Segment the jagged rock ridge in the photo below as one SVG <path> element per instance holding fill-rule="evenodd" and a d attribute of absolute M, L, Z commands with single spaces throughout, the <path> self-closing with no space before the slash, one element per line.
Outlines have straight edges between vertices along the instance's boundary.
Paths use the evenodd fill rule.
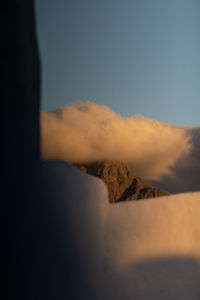
<path fill-rule="evenodd" d="M 170 195 L 170 193 L 155 187 L 153 187 L 142 179 L 142 178 L 138 176 L 124 163 L 117 161 L 99 161 L 97 162 L 87 163 L 83 163 L 75 164 L 76 166 L 86 173 L 93 175 L 102 179 L 105 183 L 108 189 L 109 194 L 109 198 L 111 203 L 123 201 L 144 199 L 149 198 L 153 198 L 163 196 Z"/>

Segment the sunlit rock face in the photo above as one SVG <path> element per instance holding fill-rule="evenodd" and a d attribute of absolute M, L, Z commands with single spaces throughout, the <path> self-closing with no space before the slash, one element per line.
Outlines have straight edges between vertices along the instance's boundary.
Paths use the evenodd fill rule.
<path fill-rule="evenodd" d="M 158 188 L 153 187 L 142 179 L 142 178 L 135 174 L 125 163 L 117 161 L 96 161 L 98 162 L 74 164 L 86 173 L 90 174 L 102 179 L 105 183 L 108 189 L 109 199 L 111 203 L 123 201 L 144 199 L 149 198 L 154 198 L 162 196 L 170 195 L 171 194 Z"/>
<path fill-rule="evenodd" d="M 107 300 L 158 299 L 167 300 L 171 299 L 178 300 L 199 300 L 200 296 L 199 280 L 200 276 L 200 227 L 199 223 L 200 203 L 200 192 L 169 196 L 158 199 L 150 199 L 142 201 L 134 201 L 122 202 L 111 205 L 108 199 L 108 194 L 104 183 L 97 178 L 85 174 L 76 168 L 68 164 L 54 161 L 44 163 L 43 168 L 44 179 L 46 188 L 46 196 L 49 201 L 56 228 L 48 233 L 55 232 L 56 249 L 53 253 L 51 259 L 52 265 L 49 269 L 49 275 L 56 284 L 49 287 L 56 294 L 55 286 L 59 292 L 57 299 L 63 299 L 67 295 L 66 286 L 65 268 L 70 265 L 65 261 L 78 261 L 78 269 L 75 268 L 73 278 L 78 274 L 78 280 L 75 280 L 74 299 L 79 299 L 80 295 L 83 295 L 82 299 Z M 69 244 L 73 252 L 69 251 Z"/>

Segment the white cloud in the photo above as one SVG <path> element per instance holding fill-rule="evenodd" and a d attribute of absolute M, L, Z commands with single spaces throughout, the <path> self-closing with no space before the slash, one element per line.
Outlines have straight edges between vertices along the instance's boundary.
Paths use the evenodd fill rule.
<path fill-rule="evenodd" d="M 199 154 L 200 128 L 192 128 L 184 126 L 176 126 L 160 122 L 137 115 L 126 118 L 116 114 L 112 110 L 105 106 L 101 106 L 88 101 L 84 102 L 74 103 L 68 106 L 59 108 L 52 112 L 41 111 L 42 153 L 44 159 L 61 159 L 70 162 L 84 162 L 100 160 L 120 160 L 128 163 L 136 173 L 151 182 L 165 188 L 170 191 L 194 190 L 200 188 L 198 177 L 200 169 L 199 165 L 200 159 Z"/>

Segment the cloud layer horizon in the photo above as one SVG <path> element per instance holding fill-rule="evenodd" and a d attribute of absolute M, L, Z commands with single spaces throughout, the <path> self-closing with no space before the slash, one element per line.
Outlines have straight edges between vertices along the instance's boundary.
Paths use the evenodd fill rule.
<path fill-rule="evenodd" d="M 113 112 L 110 108 L 87 101 L 83 102 L 81 101 L 69 105 L 65 107 L 61 107 L 51 112 L 41 111 L 41 150 L 43 159 L 58 159 L 70 162 L 88 162 L 102 160 L 117 160 L 125 162 L 132 168 L 134 172 L 142 177 L 149 182 L 170 192 L 185 192 L 189 191 L 200 190 L 200 182 L 199 178 L 200 170 L 200 127 L 192 127 L 168 124 L 147 118 L 137 114 L 130 117 L 123 117 Z"/>

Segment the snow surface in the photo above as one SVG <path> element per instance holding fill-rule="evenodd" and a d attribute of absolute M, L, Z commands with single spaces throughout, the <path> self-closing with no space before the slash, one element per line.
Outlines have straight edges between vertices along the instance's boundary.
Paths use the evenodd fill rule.
<path fill-rule="evenodd" d="M 55 213 L 67 223 L 60 222 L 59 228 L 64 240 L 66 227 L 70 230 L 73 246 L 76 250 L 76 254 L 83 270 L 83 275 L 87 282 L 93 300 L 141 300 L 145 299 L 180 300 L 200 300 L 200 196 L 200 192 L 181 194 L 136 202 L 133 201 L 115 204 L 109 204 L 107 190 L 104 183 L 100 180 L 84 173 L 72 166 L 60 161 L 44 162 L 44 176 L 46 183 L 49 197 L 55 206 Z M 64 299 L 64 289 L 56 299 Z M 62 253 L 64 261 L 65 248 Z"/>

